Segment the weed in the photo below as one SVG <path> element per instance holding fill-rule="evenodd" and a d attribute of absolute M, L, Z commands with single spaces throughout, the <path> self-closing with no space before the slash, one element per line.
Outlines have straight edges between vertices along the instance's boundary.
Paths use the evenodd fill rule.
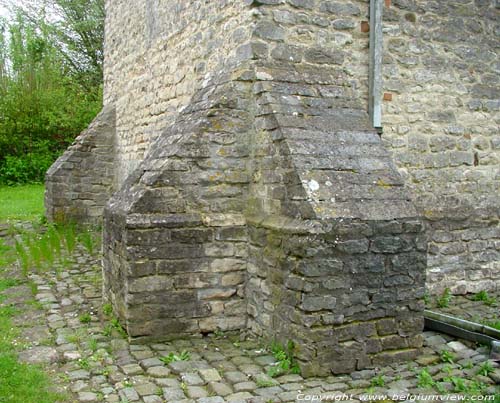
<path fill-rule="evenodd" d="M 446 288 L 443 292 L 441 296 L 437 299 L 437 307 L 441 308 L 445 308 L 449 306 L 449 304 L 451 301 L 452 297 L 451 290 L 448 288 Z"/>
<path fill-rule="evenodd" d="M 53 392 L 49 377 L 41 370 L 37 367 L 19 363 L 17 357 L 17 352 L 14 347 L 16 339 L 21 331 L 14 324 L 11 318 L 19 312 L 11 306 L 2 306 L 0 312 L 0 400 L 12 403 L 46 403 L 66 400 L 64 397 Z M 2 281 L 2 288 L 6 288 L 9 284 L 14 285 L 12 280 Z"/>
<path fill-rule="evenodd" d="M 110 303 L 106 303 L 105 305 L 104 303 L 102 310 L 104 315 L 109 316 L 111 316 L 113 312 L 113 310 L 112 305 Z"/>
<path fill-rule="evenodd" d="M 167 365 L 175 361 L 189 361 L 191 357 L 190 358 L 190 354 L 188 351 L 184 350 L 178 355 L 172 352 L 171 352 L 166 356 L 159 358 L 163 363 Z"/>
<path fill-rule="evenodd" d="M 71 224 L 64 227 L 61 227 L 62 237 L 63 237 L 65 246 L 67 251 L 69 255 L 72 255 L 75 249 L 76 245 L 77 236 L 76 235 L 76 228 L 74 224 Z"/>
<path fill-rule="evenodd" d="M 426 306 L 430 305 L 431 299 L 430 300 L 430 295 L 426 292 L 424 295 L 423 300 L 424 298 L 424 302 Z"/>
<path fill-rule="evenodd" d="M 35 296 L 36 296 L 38 292 L 38 285 L 33 281 L 29 281 L 29 284 L 28 282 L 32 295 Z"/>
<path fill-rule="evenodd" d="M 445 363 L 453 364 L 455 360 L 455 355 L 449 351 L 445 350 L 442 350 L 440 353 L 440 357 L 442 362 Z"/>
<path fill-rule="evenodd" d="M 93 338 L 88 341 L 88 346 L 91 351 L 95 353 L 97 351 L 98 347 L 98 343 L 96 339 L 94 338 Z"/>
<path fill-rule="evenodd" d="M 214 332 L 214 338 L 216 339 L 220 339 L 224 338 L 224 332 L 222 330 L 218 329 L 217 328 Z"/>
<path fill-rule="evenodd" d="M 444 365 L 443 366 L 442 371 L 447 373 L 449 376 L 453 370 L 453 368 L 450 364 L 446 364 Z"/>
<path fill-rule="evenodd" d="M 119 335 L 126 339 L 127 335 L 127 334 L 125 330 L 122 326 L 117 318 L 112 318 L 110 322 L 112 327 L 119 333 Z"/>
<path fill-rule="evenodd" d="M 293 356 L 293 352 L 295 348 L 294 342 L 290 341 L 287 343 L 286 350 L 281 344 L 274 342 L 271 346 L 271 351 L 277 361 L 275 365 L 269 368 L 267 374 L 271 377 L 275 377 L 284 374 L 289 373 L 300 374 L 300 369 Z"/>
<path fill-rule="evenodd" d="M 490 298 L 487 292 L 488 291 L 483 290 L 475 294 L 472 298 L 473 301 L 486 301 Z"/>
<path fill-rule="evenodd" d="M 423 368 L 418 374 L 417 380 L 418 378 L 417 386 L 423 388 L 429 388 L 434 386 L 435 382 L 430 374 L 427 369 Z"/>
<path fill-rule="evenodd" d="M 277 384 L 273 381 L 266 379 L 257 379 L 256 383 L 257 387 L 262 388 L 268 387 L 272 387 L 276 385 Z"/>
<path fill-rule="evenodd" d="M 103 329 L 103 335 L 108 337 L 111 336 L 113 330 L 113 326 L 109 323 L 105 325 Z"/>
<path fill-rule="evenodd" d="M 87 370 L 90 368 L 90 364 L 88 360 L 89 359 L 84 358 L 80 358 L 78 361 L 78 366 L 79 364 L 80 368 Z"/>
<path fill-rule="evenodd" d="M 385 385 L 385 380 L 383 376 L 384 375 L 378 375 L 372 379 L 370 383 L 372 387 L 384 387 Z"/>
<path fill-rule="evenodd" d="M 478 374 L 483 376 L 487 376 L 495 370 L 490 361 L 485 361 L 480 367 Z"/>
<path fill-rule="evenodd" d="M 29 268 L 29 259 L 28 254 L 23 244 L 16 239 L 15 242 L 15 247 L 17 254 L 18 261 L 22 271 L 23 276 L 27 276 Z"/>
<path fill-rule="evenodd" d="M 57 230 L 54 225 L 50 225 L 47 230 L 46 234 L 50 245 L 56 256 L 60 256 L 61 254 L 61 239 L 59 234 Z"/>
<path fill-rule="evenodd" d="M 500 320 L 495 320 L 491 321 L 483 321 L 483 324 L 490 327 L 494 328 L 498 330 L 500 330 Z"/>
<path fill-rule="evenodd" d="M 88 324 L 90 323 L 92 319 L 90 314 L 87 312 L 79 316 L 79 321 L 84 324 Z"/>
<path fill-rule="evenodd" d="M 474 301 L 481 301 L 485 304 L 491 306 L 496 304 L 497 300 L 493 297 L 489 296 L 487 291 L 483 290 L 473 296 L 472 299 Z"/>

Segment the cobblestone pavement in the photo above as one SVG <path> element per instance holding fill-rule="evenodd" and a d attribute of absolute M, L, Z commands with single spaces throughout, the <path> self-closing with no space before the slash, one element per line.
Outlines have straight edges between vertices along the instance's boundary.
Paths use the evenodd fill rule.
<path fill-rule="evenodd" d="M 203 338 L 194 338 L 166 343 L 139 345 L 129 344 L 120 334 L 120 327 L 109 312 L 105 316 L 101 302 L 101 272 L 99 260 L 81 253 L 74 264 L 68 270 L 32 275 L 32 286 L 23 285 L 9 289 L 4 303 L 25 305 L 29 294 L 34 290 L 37 303 L 29 305 L 15 323 L 24 328 L 19 343 L 27 348 L 19 355 L 23 361 L 45 364 L 59 387 L 69 390 L 74 402 L 141 402 L 146 403 L 175 402 L 213 403 L 232 402 L 273 402 L 320 401 L 319 395 L 323 395 L 323 401 L 332 401 L 334 395 L 350 401 L 360 401 L 364 393 L 396 395 L 459 392 L 490 394 L 499 393 L 500 371 L 498 363 L 488 360 L 488 349 L 432 332 L 424 332 L 425 345 L 421 355 L 415 362 L 356 372 L 350 375 L 306 379 L 294 373 L 271 378 L 266 373 L 276 360 L 258 340 L 240 340 L 240 335 L 219 334 Z M 164 363 L 159 359 L 173 353 L 180 355 L 189 355 L 189 360 Z"/>
<path fill-rule="evenodd" d="M 438 300 L 443 296 L 431 297 L 428 305 L 428 309 L 458 317 L 475 322 L 490 325 L 495 324 L 500 327 L 500 291 L 484 293 L 484 291 L 476 294 L 451 296 L 447 307 L 437 307 Z"/>

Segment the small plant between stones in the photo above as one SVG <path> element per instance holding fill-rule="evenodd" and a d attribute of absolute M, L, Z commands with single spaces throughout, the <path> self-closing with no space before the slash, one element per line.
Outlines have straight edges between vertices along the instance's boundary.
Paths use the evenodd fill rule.
<path fill-rule="evenodd" d="M 478 373 L 478 375 L 486 376 L 490 376 L 488 375 L 496 370 L 495 369 L 490 361 L 485 361 L 480 367 Z"/>
<path fill-rule="evenodd" d="M 8 264 L 13 261 L 17 261 L 22 273 L 24 277 L 27 277 L 31 271 L 40 272 L 50 270 L 54 270 L 59 274 L 62 269 L 68 267 L 79 244 L 90 254 L 94 254 L 97 246 L 100 241 L 95 233 L 92 229 L 86 229 L 82 232 L 73 224 L 58 225 L 50 224 L 43 227 L 38 227 L 32 230 L 26 230 L 14 228 L 11 231 L 14 238 L 14 243 L 12 247 L 8 245 L 2 244 L 2 251 L 5 256 L 0 263 L 0 265 Z"/>
<path fill-rule="evenodd" d="M 482 290 L 473 296 L 472 299 L 474 301 L 480 301 L 489 306 L 496 306 L 497 302 L 496 298 L 489 296 L 488 292 L 484 290 Z"/>
<path fill-rule="evenodd" d="M 446 288 L 443 292 L 441 296 L 437 299 L 437 307 L 440 308 L 447 308 L 449 305 L 451 301 L 452 297 L 451 290 L 448 288 Z"/>
<path fill-rule="evenodd" d="M 296 374 L 300 374 L 300 368 L 298 364 L 294 358 L 293 353 L 295 346 L 293 342 L 289 341 L 286 346 L 286 348 L 280 344 L 276 342 L 272 344 L 270 349 L 273 355 L 277 362 L 269 368 L 267 373 L 269 377 L 274 377 L 290 373 Z"/>
<path fill-rule="evenodd" d="M 385 380 L 383 376 L 384 375 L 378 375 L 372 379 L 370 383 L 372 387 L 384 387 L 385 385 Z"/>
<path fill-rule="evenodd" d="M 92 319 L 90 313 L 86 312 L 79 316 L 79 321 L 84 324 L 88 324 L 90 323 Z"/>
<path fill-rule="evenodd" d="M 166 356 L 159 358 L 165 365 L 167 365 L 173 362 L 178 361 L 189 361 L 191 357 L 189 352 L 185 350 L 178 355 L 172 352 L 171 352 Z"/>
<path fill-rule="evenodd" d="M 456 358 L 454 354 L 447 350 L 442 350 L 440 353 L 440 357 L 442 362 L 445 363 L 453 364 L 454 363 Z"/>

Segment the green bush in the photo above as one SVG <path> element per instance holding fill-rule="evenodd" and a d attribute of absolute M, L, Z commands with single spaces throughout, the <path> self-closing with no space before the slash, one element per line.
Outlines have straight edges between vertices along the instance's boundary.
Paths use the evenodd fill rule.
<path fill-rule="evenodd" d="M 92 0 L 92 15 L 84 14 L 88 24 L 71 26 L 71 21 L 65 25 L 68 30 L 63 38 L 59 35 L 64 26 L 46 20 L 42 8 L 38 14 L 28 15 L 20 8 L 15 17 L 8 21 L 0 18 L 0 184 L 22 184 L 43 182 L 46 171 L 55 160 L 90 122 L 101 108 L 102 98 L 101 58 L 94 61 L 90 55 L 93 50 L 102 48 L 101 33 L 103 26 L 103 0 Z M 61 0 L 52 4 L 65 16 L 65 11 L 78 11 L 87 10 L 88 0 L 66 1 Z M 79 38 L 88 38 L 93 33 L 95 37 L 90 47 L 76 51 L 69 45 Z M 65 44 L 64 37 L 71 42 Z M 64 52 L 71 50 L 71 55 Z"/>
<path fill-rule="evenodd" d="M 47 146 L 46 141 L 37 146 L 34 152 L 28 153 L 20 156 L 10 155 L 5 156 L 3 161 L 0 162 L 0 184 L 8 185 L 34 183 L 40 183 L 44 181 L 45 173 L 55 160 L 57 157 L 57 153 L 50 151 Z"/>

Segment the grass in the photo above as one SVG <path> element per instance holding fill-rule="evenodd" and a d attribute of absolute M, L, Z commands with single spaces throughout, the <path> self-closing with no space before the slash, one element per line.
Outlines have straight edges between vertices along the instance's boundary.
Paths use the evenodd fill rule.
<path fill-rule="evenodd" d="M 49 376 L 38 367 L 19 363 L 17 359 L 17 354 L 14 348 L 14 342 L 19 335 L 19 329 L 14 326 L 11 319 L 17 314 L 16 310 L 10 306 L 0 307 L 0 402 L 5 403 L 52 403 L 63 400 L 63 396 L 52 391 Z M 0 285 L 0 289 L 4 290 L 9 287 L 19 283 L 17 281 L 9 280 L 1 280 Z"/>
<path fill-rule="evenodd" d="M 452 299 L 452 297 L 451 290 L 448 288 L 446 288 L 443 292 L 441 296 L 437 299 L 437 307 L 440 308 L 444 308 L 448 307 Z"/>
<path fill-rule="evenodd" d="M 40 184 L 31 184 L 33 185 L 11 186 L 4 186 L 0 187 L 0 222 L 3 222 L 11 220 L 17 220 L 32 221 L 37 220 L 43 215 L 44 211 L 43 198 L 44 200 L 44 185 Z"/>

